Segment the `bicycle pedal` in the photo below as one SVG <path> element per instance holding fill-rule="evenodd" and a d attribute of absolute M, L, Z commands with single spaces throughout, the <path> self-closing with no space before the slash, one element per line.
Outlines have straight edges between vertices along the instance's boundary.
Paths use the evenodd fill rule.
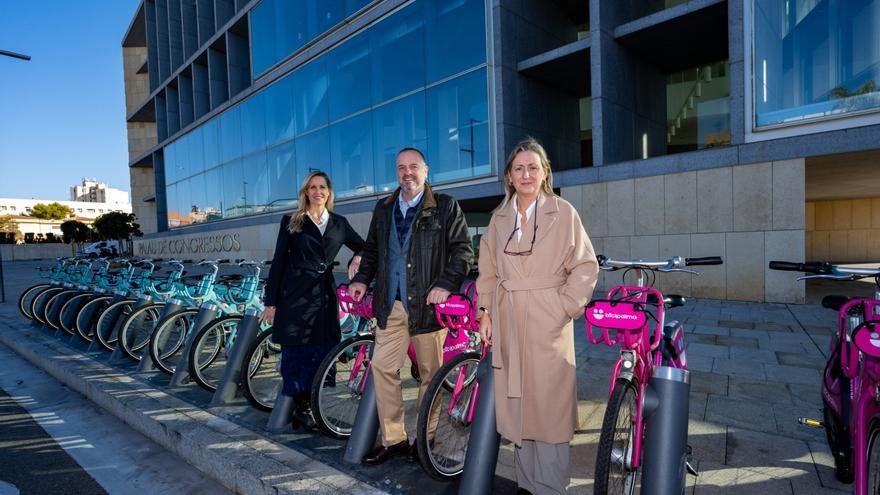
<path fill-rule="evenodd" d="M 805 426 L 821 429 L 825 427 L 824 421 L 809 418 L 799 417 L 798 419 L 798 423 Z"/>

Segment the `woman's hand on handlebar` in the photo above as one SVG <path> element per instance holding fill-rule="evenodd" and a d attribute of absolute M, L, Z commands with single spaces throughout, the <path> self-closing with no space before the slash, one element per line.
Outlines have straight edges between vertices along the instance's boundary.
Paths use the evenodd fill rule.
<path fill-rule="evenodd" d="M 266 306 L 263 311 L 260 317 L 260 322 L 262 323 L 264 322 L 270 324 L 268 325 L 273 325 L 274 323 L 276 308 L 273 306 Z"/>
<path fill-rule="evenodd" d="M 359 302 L 363 297 L 367 289 L 366 285 L 362 283 L 351 283 L 349 286 L 349 293 L 354 301 Z"/>
<path fill-rule="evenodd" d="M 492 323 L 490 318 L 487 313 L 483 313 L 483 314 L 479 321 L 480 327 L 479 331 L 482 342 L 486 345 L 493 345 L 493 340 Z"/>

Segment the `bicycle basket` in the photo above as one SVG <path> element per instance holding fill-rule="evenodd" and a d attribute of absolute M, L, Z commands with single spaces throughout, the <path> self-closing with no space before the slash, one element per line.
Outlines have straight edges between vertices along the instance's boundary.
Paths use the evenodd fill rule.
<path fill-rule="evenodd" d="M 596 300 L 590 302 L 586 307 L 585 312 L 585 316 L 589 324 L 595 327 L 620 330 L 637 330 L 642 328 L 646 324 L 647 318 L 646 314 L 641 303 L 622 301 Z"/>

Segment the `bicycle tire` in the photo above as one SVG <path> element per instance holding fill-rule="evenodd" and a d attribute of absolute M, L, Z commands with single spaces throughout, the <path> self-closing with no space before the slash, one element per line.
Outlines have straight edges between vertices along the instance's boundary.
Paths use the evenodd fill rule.
<path fill-rule="evenodd" d="M 281 386 L 281 378 L 279 370 L 281 347 L 272 344 L 271 338 L 275 329 L 267 329 L 260 334 L 258 338 L 251 342 L 245 353 L 240 381 L 240 388 L 244 396 L 252 406 L 259 410 L 272 411 L 278 390 Z"/>
<path fill-rule="evenodd" d="M 43 317 L 49 327 L 54 330 L 61 330 L 58 318 L 62 306 L 67 299 L 78 291 L 74 289 L 63 289 L 63 290 L 55 294 L 48 300 L 44 309 Z"/>
<path fill-rule="evenodd" d="M 876 419 L 871 422 L 868 429 L 867 446 L 867 493 L 874 494 L 880 493 L 880 423 Z"/>
<path fill-rule="evenodd" d="M 91 342 L 91 338 L 86 338 L 76 332 L 75 327 L 75 318 L 81 308 L 93 294 L 88 292 L 80 292 L 67 299 L 61 308 L 58 319 L 61 329 L 65 332 L 71 335 L 78 335 L 88 342 Z"/>
<path fill-rule="evenodd" d="M 119 347 L 123 355 L 134 361 L 139 362 L 142 357 L 142 349 L 149 343 L 149 338 L 162 316 L 165 303 L 149 303 L 132 310 L 116 328 L 116 332 L 104 333 L 96 330 L 99 342 L 103 342 L 108 347 Z M 116 338 L 112 339 L 113 334 Z"/>
<path fill-rule="evenodd" d="M 639 470 L 627 466 L 628 454 L 631 454 L 632 439 L 634 432 L 634 421 L 638 406 L 638 382 L 619 378 L 616 383 L 609 399 L 603 420 L 598 446 L 594 479 L 594 494 L 599 495 L 636 494 L 635 488 L 639 477 Z M 621 483 L 612 483 L 612 478 L 616 479 L 615 472 L 620 474 Z M 616 442 L 622 438 L 622 442 Z"/>
<path fill-rule="evenodd" d="M 30 310 L 30 304 L 35 296 L 41 291 L 52 286 L 47 283 L 43 284 L 37 284 L 29 287 L 23 291 L 19 298 L 18 303 L 19 311 L 29 320 L 35 320 Z"/>
<path fill-rule="evenodd" d="M 43 315 L 46 303 L 51 296 L 64 289 L 60 287 L 52 286 L 46 288 L 46 289 L 35 295 L 31 302 L 30 310 L 34 320 L 38 323 L 45 326 L 47 324 Z"/>
<path fill-rule="evenodd" d="M 93 295 L 91 299 L 84 303 L 78 310 L 73 324 L 74 330 L 81 338 L 86 339 L 90 337 L 94 339 L 97 319 L 99 315 L 103 312 L 113 299 L 110 295 Z M 107 348 L 98 340 L 99 344 L 107 350 L 112 350 L 112 348 Z"/>
<path fill-rule="evenodd" d="M 220 379 L 222 378 L 227 361 L 226 360 L 227 345 L 229 330 L 221 326 L 228 322 L 237 325 L 243 318 L 242 314 L 228 315 L 216 318 L 200 329 L 194 337 L 193 344 L 190 348 L 188 366 L 190 377 L 200 386 L 210 392 L 216 391 Z"/>
<path fill-rule="evenodd" d="M 173 362 L 172 358 L 180 352 L 184 345 L 188 334 L 199 311 L 199 308 L 184 308 L 163 317 L 156 325 L 149 339 L 149 355 L 158 370 L 166 374 L 173 375 L 175 371 L 177 362 Z M 171 346 L 167 345 L 170 340 Z"/>
<path fill-rule="evenodd" d="M 376 338 L 369 333 L 350 337 L 336 345 L 321 362 L 312 383 L 311 408 L 316 424 L 323 433 L 334 438 L 346 438 L 350 436 L 361 395 L 361 386 L 366 377 L 371 352 L 369 347 L 365 349 L 366 357 L 353 382 L 350 370 L 347 366 L 361 350 L 361 346 L 373 346 Z M 344 374 L 348 369 L 348 375 Z"/>
<path fill-rule="evenodd" d="M 138 302 L 134 299 L 128 298 L 113 300 L 97 315 L 94 330 L 95 335 L 113 335 L 117 333 L 121 325 L 132 312 L 134 305 Z"/>
<path fill-rule="evenodd" d="M 443 365 L 428 384 L 419 409 L 416 431 L 416 445 L 420 462 L 424 470 L 431 478 L 441 481 L 448 481 L 458 478 L 464 469 L 471 424 L 467 422 L 467 414 L 476 371 L 480 363 L 480 352 L 466 351 L 455 356 Z M 458 404 L 454 405 L 452 414 L 448 413 L 457 385 L 457 378 L 462 371 L 467 374 L 462 378 L 461 388 L 458 392 Z M 432 411 L 438 416 L 433 438 L 429 433 Z M 449 383 L 453 384 L 450 389 Z"/>

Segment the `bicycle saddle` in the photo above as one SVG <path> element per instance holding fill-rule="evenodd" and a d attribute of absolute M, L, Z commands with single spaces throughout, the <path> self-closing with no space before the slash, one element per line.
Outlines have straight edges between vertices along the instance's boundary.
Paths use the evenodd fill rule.
<path fill-rule="evenodd" d="M 821 304 L 823 307 L 834 310 L 839 312 L 842 307 L 852 299 L 851 297 L 840 295 L 830 295 L 823 297 Z"/>

